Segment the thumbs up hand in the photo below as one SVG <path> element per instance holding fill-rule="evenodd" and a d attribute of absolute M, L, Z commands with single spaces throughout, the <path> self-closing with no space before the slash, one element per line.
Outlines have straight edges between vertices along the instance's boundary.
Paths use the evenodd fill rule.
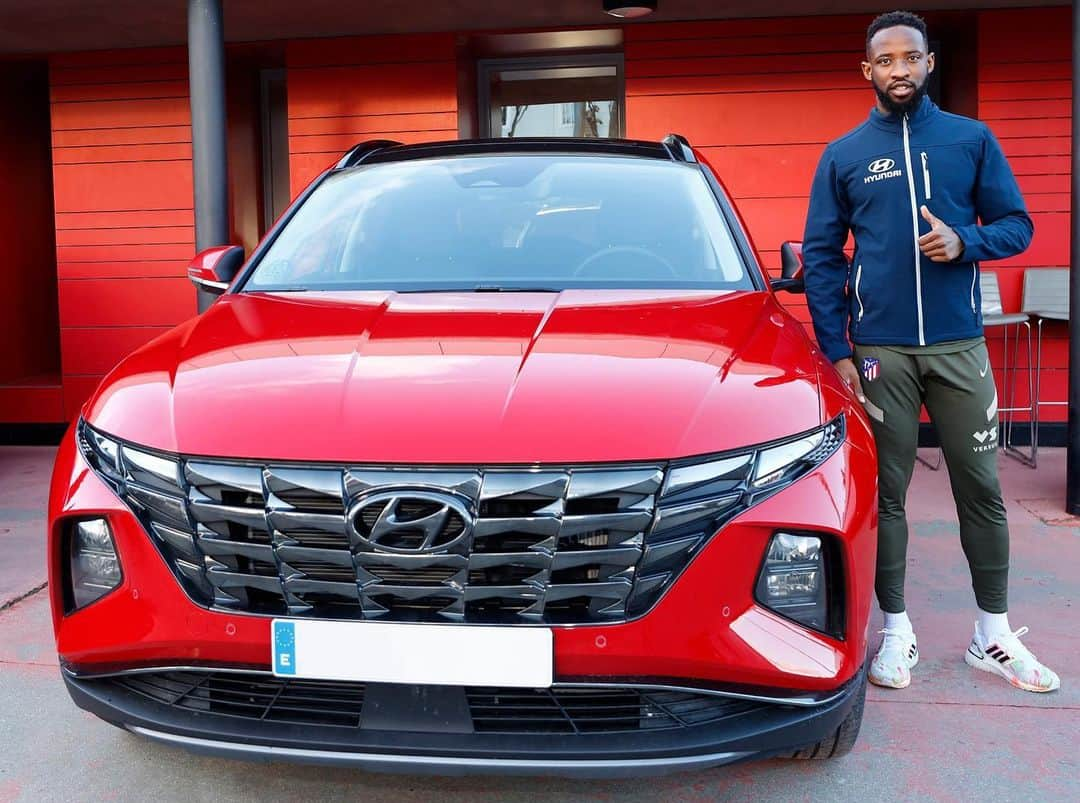
<path fill-rule="evenodd" d="M 920 210 L 922 216 L 931 227 L 931 231 L 919 238 L 918 245 L 923 254 L 935 262 L 949 262 L 958 258 L 964 251 L 963 243 L 953 229 L 931 213 L 927 206 L 923 205 Z"/>

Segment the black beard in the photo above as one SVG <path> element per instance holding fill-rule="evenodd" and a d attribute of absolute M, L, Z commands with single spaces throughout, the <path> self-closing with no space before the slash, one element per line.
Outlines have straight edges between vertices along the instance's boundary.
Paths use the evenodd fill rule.
<path fill-rule="evenodd" d="M 915 88 L 910 98 L 901 103 L 896 101 L 886 92 L 881 90 L 875 82 L 874 88 L 879 101 L 892 115 L 899 116 L 908 115 L 917 109 L 921 102 L 927 91 L 927 86 L 925 81 L 923 84 Z"/>

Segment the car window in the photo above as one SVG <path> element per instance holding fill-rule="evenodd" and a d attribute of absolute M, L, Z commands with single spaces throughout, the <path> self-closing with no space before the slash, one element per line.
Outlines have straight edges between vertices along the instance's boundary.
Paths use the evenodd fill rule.
<path fill-rule="evenodd" d="M 421 159 L 360 167 L 331 175 L 309 197 L 265 253 L 243 289 L 377 289 L 402 290 L 446 289 L 689 288 L 749 288 L 753 286 L 714 195 L 696 166 L 639 158 L 541 154 Z"/>

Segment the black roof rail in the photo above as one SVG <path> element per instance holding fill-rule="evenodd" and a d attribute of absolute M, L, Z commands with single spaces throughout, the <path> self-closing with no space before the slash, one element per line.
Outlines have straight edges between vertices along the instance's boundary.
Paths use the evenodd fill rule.
<path fill-rule="evenodd" d="M 663 146 L 667 149 L 674 161 L 690 163 L 696 163 L 697 160 L 687 139 L 681 135 L 674 133 L 669 133 L 662 141 Z"/>
<path fill-rule="evenodd" d="M 345 153 L 336 165 L 334 169 L 340 169 L 350 167 L 359 164 L 367 157 L 375 152 L 389 147 L 400 146 L 402 143 L 390 140 L 369 140 L 358 144 Z"/>

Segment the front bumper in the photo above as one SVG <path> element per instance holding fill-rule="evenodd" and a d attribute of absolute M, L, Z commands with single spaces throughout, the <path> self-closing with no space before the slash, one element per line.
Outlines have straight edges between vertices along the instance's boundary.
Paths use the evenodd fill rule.
<path fill-rule="evenodd" d="M 701 551 L 648 615 L 620 623 L 553 627 L 555 682 L 611 682 L 622 679 L 711 688 L 725 684 L 816 693 L 835 689 L 855 675 L 864 660 L 874 561 L 876 501 L 873 452 L 848 443 L 814 472 L 733 520 Z M 69 433 L 58 454 L 50 503 L 50 582 L 57 647 L 62 663 L 78 674 L 99 674 L 144 667 L 197 666 L 270 669 L 270 616 L 213 610 L 195 604 L 184 592 L 135 515 L 85 464 Z M 834 534 L 842 544 L 847 606 L 846 636 L 841 640 L 811 631 L 757 605 L 752 591 L 767 544 L 777 528 L 793 528 Z M 102 516 L 108 519 L 125 576 L 120 586 L 91 605 L 67 614 L 64 609 L 63 528 L 71 518 Z"/>
<path fill-rule="evenodd" d="M 361 766 L 374 770 L 445 773 L 474 772 L 619 776 L 697 768 L 792 752 L 832 735 L 861 693 L 875 549 L 876 469 L 870 442 L 850 441 L 812 473 L 734 519 L 700 552 L 655 607 L 642 617 L 622 623 L 552 627 L 554 686 L 549 695 L 568 689 L 620 688 L 635 694 L 659 687 L 689 688 L 703 706 L 711 698 L 755 702 L 752 708 L 662 729 L 648 727 L 603 733 L 575 728 L 563 733 L 493 732 L 477 729 L 465 689 L 370 684 L 354 723 L 297 722 L 239 716 L 211 705 L 189 710 L 172 698 L 141 694 L 126 681 L 135 670 L 161 674 L 169 667 L 196 667 L 188 672 L 243 672 L 270 683 L 271 617 L 207 609 L 188 598 L 136 517 L 82 460 L 70 432 L 58 454 L 50 500 L 50 574 L 56 642 L 69 693 L 78 706 L 133 732 L 207 753 L 266 760 L 282 759 Z M 845 568 L 846 630 L 843 640 L 813 632 L 757 605 L 752 589 L 771 535 L 781 527 L 830 533 L 841 543 Z M 107 517 L 125 573 L 122 585 L 89 606 L 67 614 L 63 601 L 62 531 L 69 519 L 90 516 Z M 441 696 L 435 708 L 415 703 L 415 699 Z M 444 723 L 435 713 L 452 711 Z"/>
<path fill-rule="evenodd" d="M 65 671 L 66 686 L 77 705 L 116 725 L 143 736 L 205 754 L 267 761 L 282 760 L 358 767 L 373 771 L 445 774 L 487 773 L 581 777 L 625 777 L 704 768 L 742 760 L 788 754 L 832 735 L 864 691 L 864 669 L 838 689 L 800 705 L 758 701 L 709 693 L 678 692 L 653 688 L 555 687 L 549 692 L 510 692 L 500 703 L 505 715 L 496 726 L 494 690 L 467 691 L 461 687 L 409 687 L 386 684 L 302 684 L 295 689 L 265 673 L 218 673 L 196 670 L 79 678 Z M 636 723 L 620 716 L 633 694 Z M 540 699 L 559 700 L 564 704 L 541 710 Z"/>

